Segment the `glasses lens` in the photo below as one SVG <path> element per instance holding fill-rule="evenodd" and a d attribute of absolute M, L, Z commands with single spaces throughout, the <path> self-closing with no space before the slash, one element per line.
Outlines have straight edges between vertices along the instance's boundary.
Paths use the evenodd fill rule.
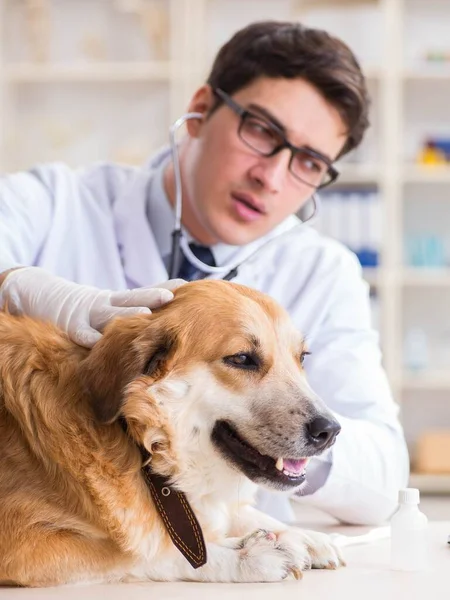
<path fill-rule="evenodd" d="M 297 178 L 310 185 L 317 188 L 328 184 L 331 180 L 331 175 L 329 171 L 329 167 L 326 162 L 312 154 L 310 154 L 305 150 L 300 150 L 295 152 L 291 162 L 291 171 Z"/>
<path fill-rule="evenodd" d="M 267 122 L 252 115 L 246 114 L 242 119 L 239 132 L 241 139 L 251 148 L 264 155 L 268 155 L 272 153 L 274 149 L 280 146 L 284 142 L 278 133 Z"/>

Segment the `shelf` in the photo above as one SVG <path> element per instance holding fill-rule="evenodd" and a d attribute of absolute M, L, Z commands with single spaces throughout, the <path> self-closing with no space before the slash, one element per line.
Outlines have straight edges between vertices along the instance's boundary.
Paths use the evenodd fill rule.
<path fill-rule="evenodd" d="M 441 81 L 450 82 L 450 64 L 439 64 L 433 65 L 431 64 L 404 70 L 402 75 L 404 80 L 409 81 Z"/>
<path fill-rule="evenodd" d="M 405 268 L 401 270 L 400 277 L 402 285 L 412 287 L 416 286 L 419 287 L 421 286 L 444 287 L 450 286 L 450 268 L 422 268 L 418 267 L 416 268 Z"/>
<path fill-rule="evenodd" d="M 448 371 L 438 371 L 426 370 L 422 372 L 412 373 L 414 372 L 403 372 L 401 380 L 401 387 L 406 390 L 417 391 L 443 391 L 450 390 L 450 367 Z"/>
<path fill-rule="evenodd" d="M 450 287 L 450 269 L 445 269 L 407 268 L 395 270 L 388 270 L 380 266 L 381 267 L 363 267 L 363 278 L 370 284 L 376 286 L 381 286 L 384 280 L 387 284 L 397 282 L 406 287 Z"/>
<path fill-rule="evenodd" d="M 362 164 L 342 163 L 340 166 L 338 163 L 337 167 L 340 172 L 340 176 L 335 185 L 338 186 L 344 184 L 344 185 L 351 184 L 378 184 L 380 176 L 380 168 L 373 164 Z"/>
<path fill-rule="evenodd" d="M 40 83 L 63 82 L 120 82 L 169 80 L 171 76 L 171 63 L 167 61 L 162 62 L 141 62 L 127 63 L 123 62 L 90 64 L 80 64 L 38 65 L 26 63 L 5 66 L 3 71 L 6 81 L 10 83 Z"/>
<path fill-rule="evenodd" d="M 406 183 L 450 183 L 450 166 L 442 165 L 432 165 L 428 166 L 412 165 L 403 166 L 403 181 Z"/>
<path fill-rule="evenodd" d="M 382 177 L 383 169 L 381 165 L 369 164 L 342 163 L 336 165 L 341 174 L 335 185 L 337 186 L 345 184 L 380 184 Z M 436 165 L 424 166 L 408 164 L 400 168 L 402 179 L 404 183 L 446 183 L 450 184 L 450 165 Z"/>
<path fill-rule="evenodd" d="M 450 475 L 412 473 L 410 474 L 409 485 L 411 487 L 417 488 L 424 494 L 450 494 Z"/>
<path fill-rule="evenodd" d="M 31 83 L 64 82 L 71 81 L 78 82 L 105 81 L 120 82 L 170 79 L 171 61 L 161 61 L 159 62 L 116 62 L 68 64 L 51 64 L 45 65 L 29 63 L 22 63 L 4 66 L 2 70 L 3 76 L 8 83 Z M 368 80 L 375 81 L 381 77 L 381 69 L 376 66 L 368 66 L 363 69 L 365 75 Z M 205 75 L 202 71 L 200 75 Z"/>
<path fill-rule="evenodd" d="M 294 7 L 294 10 L 309 9 L 314 8 L 327 8 L 331 7 L 333 8 L 340 7 L 377 4 L 379 0 L 296 0 Z"/>

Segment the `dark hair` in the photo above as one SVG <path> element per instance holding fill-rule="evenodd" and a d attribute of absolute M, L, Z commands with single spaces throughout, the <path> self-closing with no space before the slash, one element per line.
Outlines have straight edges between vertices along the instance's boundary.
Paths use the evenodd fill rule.
<path fill-rule="evenodd" d="M 365 79 L 357 60 L 348 46 L 338 39 L 321 30 L 308 28 L 298 23 L 269 21 L 254 23 L 238 31 L 218 52 L 207 81 L 213 90 L 219 88 L 231 95 L 261 76 L 276 78 L 302 78 L 314 86 L 330 104 L 336 108 L 347 127 L 347 140 L 340 154 L 342 156 L 359 145 L 369 124 L 368 113 L 370 101 Z M 216 107 L 222 102 L 218 99 Z"/>

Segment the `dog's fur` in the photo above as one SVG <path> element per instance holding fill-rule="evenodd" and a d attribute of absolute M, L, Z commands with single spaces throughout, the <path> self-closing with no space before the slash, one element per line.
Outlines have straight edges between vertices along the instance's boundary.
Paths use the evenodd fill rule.
<path fill-rule="evenodd" d="M 317 453 L 308 444 L 304 432 L 305 422 L 315 415 L 331 416 L 306 383 L 300 359 L 305 345 L 283 309 L 266 296 L 242 286 L 214 281 L 185 284 L 176 291 L 174 300 L 152 314 L 114 320 L 91 352 L 76 345 L 52 325 L 0 312 L 0 583 L 29 586 L 46 586 L 66 583 L 147 580 L 247 581 L 277 581 L 310 566 L 335 568 L 342 562 L 338 552 L 322 534 L 291 529 L 251 507 L 257 483 L 272 485 L 262 474 L 252 481 L 212 443 L 212 430 L 219 420 L 234 424 L 240 435 L 261 453 L 274 457 L 301 457 Z M 171 478 L 172 484 L 185 493 L 201 525 L 207 545 L 208 564 L 194 570 L 172 544 L 154 506 L 141 473 L 142 458 L 136 444 L 143 444 L 152 455 L 153 470 Z M 259 368 L 242 369 L 223 358 L 244 353 L 258 353 Z M 128 434 L 119 426 L 119 415 L 127 421 Z"/>

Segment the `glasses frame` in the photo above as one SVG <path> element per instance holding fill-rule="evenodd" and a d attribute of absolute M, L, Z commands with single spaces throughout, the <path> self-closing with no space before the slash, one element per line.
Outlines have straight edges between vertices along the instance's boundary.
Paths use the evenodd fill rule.
<path fill-rule="evenodd" d="M 289 149 L 291 153 L 288 169 L 292 176 L 306 185 L 316 190 L 325 188 L 337 180 L 340 174 L 328 158 L 317 152 L 308 148 L 291 144 L 281 129 L 265 118 L 245 108 L 236 102 L 225 92 L 218 87 L 213 90 L 215 95 L 240 117 L 240 121 L 238 129 L 238 134 L 241 141 L 254 151 L 263 156 L 270 157 L 275 155 L 284 149 Z M 241 133 L 242 128 L 247 117 L 255 118 L 267 123 L 269 129 L 271 129 L 281 138 L 282 142 L 268 153 L 259 150 L 255 148 L 247 142 Z M 327 172 L 330 180 L 318 185 L 311 184 L 292 172 L 291 165 L 294 157 L 297 152 L 301 152 L 313 158 L 318 159 L 325 163 L 328 169 Z"/>

